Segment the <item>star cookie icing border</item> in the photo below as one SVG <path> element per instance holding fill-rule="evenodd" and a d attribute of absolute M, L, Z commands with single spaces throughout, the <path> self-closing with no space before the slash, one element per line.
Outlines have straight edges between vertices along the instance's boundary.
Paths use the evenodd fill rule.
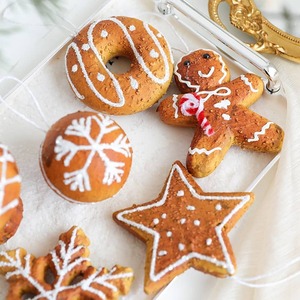
<path fill-rule="evenodd" d="M 251 193 L 204 193 L 191 176 L 178 160 L 173 165 L 167 180 L 159 197 L 152 201 L 116 212 L 114 213 L 113 217 L 116 222 L 130 231 L 147 243 L 147 248 L 150 249 L 150 265 L 148 271 L 146 260 L 145 277 L 145 292 L 151 293 L 169 282 L 175 277 L 190 267 L 194 267 L 204 272 L 221 277 L 233 275 L 235 271 L 235 260 L 233 254 L 230 254 L 231 250 L 229 239 L 227 246 L 224 237 L 227 238 L 226 234 L 241 216 L 246 208 L 251 205 L 255 196 Z M 155 226 L 166 219 L 170 211 L 161 212 L 160 218 L 154 218 L 150 227 L 138 222 L 134 221 L 134 213 L 141 212 L 164 206 L 167 201 L 171 201 L 177 198 L 186 196 L 182 189 L 171 193 L 170 199 L 168 199 L 171 188 L 179 184 L 175 178 L 175 185 L 171 182 L 177 172 L 180 179 L 190 193 L 189 197 L 202 201 L 231 201 L 229 200 L 239 201 L 223 219 L 221 223 L 215 227 L 215 234 L 218 238 L 219 245 L 221 246 L 224 262 L 213 257 L 213 250 L 210 256 L 201 254 L 201 251 L 189 251 L 187 255 L 185 253 L 162 270 L 156 273 L 157 257 L 165 256 L 169 253 L 164 249 L 159 249 L 159 243 L 162 238 L 161 232 L 170 238 L 172 237 L 172 231 L 160 232 L 155 230 Z M 199 267 L 193 266 L 193 259 L 197 259 L 205 263 L 209 263 L 225 270 L 223 274 L 216 271 L 209 272 L 207 266 L 204 266 L 204 270 Z M 189 202 L 185 209 L 195 212 L 196 208 Z M 179 251 L 183 251 L 188 246 L 183 243 L 178 243 L 178 247 Z M 198 218 L 193 221 L 195 228 L 201 226 L 201 222 Z M 212 239 L 208 237 L 206 240 L 206 246 L 210 247 L 212 244 Z M 185 218 L 181 218 L 179 224 L 183 225 L 190 221 Z M 217 211 L 223 210 L 221 204 L 217 204 L 214 209 Z M 181 267 L 185 264 L 189 265 L 178 272 L 177 268 Z M 233 223 L 232 226 L 228 226 L 229 221 Z M 150 282 L 147 282 L 148 275 Z M 160 279 L 164 283 L 159 283 Z M 189 236 L 192 233 L 188 232 Z M 153 284 L 156 285 L 153 289 Z"/>

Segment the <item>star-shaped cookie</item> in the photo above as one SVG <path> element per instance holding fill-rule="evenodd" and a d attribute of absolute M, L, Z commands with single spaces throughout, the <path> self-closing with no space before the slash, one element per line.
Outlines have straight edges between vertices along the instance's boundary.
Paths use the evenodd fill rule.
<path fill-rule="evenodd" d="M 162 191 L 157 199 L 141 205 L 136 205 L 114 213 L 113 217 L 115 221 L 142 240 L 146 242 L 147 248 L 145 271 L 145 292 L 150 293 L 155 292 L 167 284 L 175 277 L 191 267 L 218 277 L 225 277 L 235 274 L 236 264 L 233 252 L 227 234 L 252 203 L 254 198 L 253 193 L 207 193 L 202 190 L 181 163 L 177 161 L 173 165 Z"/>

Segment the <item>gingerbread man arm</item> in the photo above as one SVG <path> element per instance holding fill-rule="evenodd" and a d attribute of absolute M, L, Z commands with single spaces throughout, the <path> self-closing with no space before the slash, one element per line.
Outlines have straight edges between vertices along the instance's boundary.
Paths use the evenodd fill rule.
<path fill-rule="evenodd" d="M 213 172 L 217 167 L 223 159 L 229 149 L 234 142 L 234 135 L 228 128 L 224 127 L 219 128 L 213 135 L 209 136 L 204 134 L 202 129 L 199 125 L 196 130 L 187 155 L 187 160 L 186 162 L 188 171 L 195 177 L 203 177 L 207 176 Z"/>
<path fill-rule="evenodd" d="M 171 125 L 183 127 L 196 127 L 197 125 L 197 119 L 194 117 L 187 116 L 183 115 L 180 109 L 179 104 L 180 100 L 183 95 L 183 94 L 179 95 L 173 95 L 166 98 L 161 102 L 157 110 L 159 114 L 160 119 L 166 124 Z"/>
<path fill-rule="evenodd" d="M 262 152 L 277 153 L 281 150 L 283 142 L 284 136 L 284 132 L 281 127 L 256 113 L 243 107 L 239 107 L 235 114 L 237 122 L 231 125 L 231 130 L 235 137 L 234 144 L 238 145 L 242 148 Z M 240 120 L 245 120 L 246 122 L 242 125 L 237 123 Z"/>

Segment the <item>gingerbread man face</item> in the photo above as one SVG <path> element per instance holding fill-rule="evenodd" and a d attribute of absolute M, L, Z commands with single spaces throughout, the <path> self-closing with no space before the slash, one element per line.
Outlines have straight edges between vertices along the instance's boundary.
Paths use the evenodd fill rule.
<path fill-rule="evenodd" d="M 214 51 L 205 49 L 200 49 L 182 57 L 176 66 L 174 72 L 174 78 L 177 85 L 181 93 L 195 92 L 199 92 L 201 90 L 205 90 L 218 85 L 230 81 L 230 72 L 228 67 L 220 55 Z"/>
<path fill-rule="evenodd" d="M 192 175 L 196 177 L 204 177 L 212 173 L 221 162 L 231 145 L 237 145 L 244 149 L 262 152 L 278 153 L 281 149 L 284 135 L 283 131 L 279 126 L 247 108 L 260 98 L 263 92 L 263 83 L 260 77 L 253 74 L 245 74 L 229 82 L 223 83 L 207 89 L 191 93 L 170 96 L 162 101 L 158 109 L 161 120 L 166 124 L 189 127 L 195 127 L 196 130 L 187 155 L 187 168 Z"/>

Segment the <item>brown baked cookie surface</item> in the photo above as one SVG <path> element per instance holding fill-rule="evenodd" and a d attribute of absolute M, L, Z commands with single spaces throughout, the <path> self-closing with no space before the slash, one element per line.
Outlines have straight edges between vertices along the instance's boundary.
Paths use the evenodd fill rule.
<path fill-rule="evenodd" d="M 174 71 L 174 78 L 177 85 L 181 93 L 197 92 L 201 90 L 206 90 L 229 81 L 230 79 L 230 72 L 228 67 L 221 55 L 216 52 L 212 50 L 204 49 L 199 49 L 188 54 L 182 57 L 176 65 Z"/>
<path fill-rule="evenodd" d="M 173 60 L 171 51 L 166 40 L 160 32 L 150 25 L 138 19 L 128 17 L 118 16 L 94 22 L 88 25 L 79 32 L 67 49 L 66 58 L 66 70 L 69 83 L 76 96 L 88 106 L 98 111 L 110 114 L 123 115 L 135 113 L 149 108 L 164 95 L 171 82 L 173 71 Z M 130 60 L 130 69 L 124 73 L 118 74 L 110 71 L 106 64 L 112 59 L 118 57 L 125 57 Z"/>
<path fill-rule="evenodd" d="M 207 176 L 213 172 L 221 162 L 229 149 L 232 145 L 236 145 L 244 149 L 261 152 L 277 153 L 281 151 L 284 137 L 284 132 L 277 124 L 250 110 L 248 107 L 258 100 L 262 94 L 264 89 L 262 79 L 254 74 L 245 74 L 231 81 L 209 88 L 209 89 L 191 93 L 175 95 L 165 98 L 160 104 L 158 108 L 158 112 L 161 119 L 164 123 L 177 126 L 192 127 L 196 128 L 194 136 L 187 154 L 187 167 L 190 173 L 196 177 L 203 177 Z"/>
<path fill-rule="evenodd" d="M 165 183 L 163 190 L 155 200 L 140 205 L 136 205 L 114 213 L 113 218 L 120 225 L 145 242 L 147 246 L 145 269 L 145 292 L 154 293 L 167 284 L 175 277 L 191 267 L 203 272 L 219 277 L 225 277 L 235 274 L 236 264 L 232 248 L 227 234 L 252 203 L 254 198 L 253 193 L 208 193 L 203 191 L 180 162 L 175 162 Z"/>
<path fill-rule="evenodd" d="M 6 146 L 0 143 L 0 243 L 4 243 L 15 234 L 23 217 L 23 205 L 22 201 L 20 197 L 21 187 L 21 178 L 14 158 Z"/>
<path fill-rule="evenodd" d="M 31 298 L 40 299 L 61 299 L 70 300 L 79 299 L 83 300 L 98 299 L 117 300 L 120 296 L 125 295 L 129 292 L 133 279 L 133 273 L 131 268 L 124 267 L 117 265 L 110 270 L 103 268 L 95 268 L 91 263 L 89 257 L 89 240 L 82 230 L 75 226 L 68 231 L 60 235 L 59 242 L 57 246 L 45 256 L 37 258 L 27 252 L 22 248 L 9 251 L 4 251 L 0 252 L 0 274 L 5 275 L 10 287 L 6 300 L 19 300 Z"/>
<path fill-rule="evenodd" d="M 123 186 L 128 178 L 131 167 L 132 157 L 132 147 L 126 134 L 122 128 L 113 120 L 109 116 L 93 112 L 83 112 L 81 111 L 67 115 L 59 120 L 52 126 L 48 132 L 41 148 L 40 163 L 41 169 L 46 180 L 50 187 L 58 194 L 66 200 L 84 203 L 95 202 L 101 201 L 109 198 L 116 194 Z"/>

